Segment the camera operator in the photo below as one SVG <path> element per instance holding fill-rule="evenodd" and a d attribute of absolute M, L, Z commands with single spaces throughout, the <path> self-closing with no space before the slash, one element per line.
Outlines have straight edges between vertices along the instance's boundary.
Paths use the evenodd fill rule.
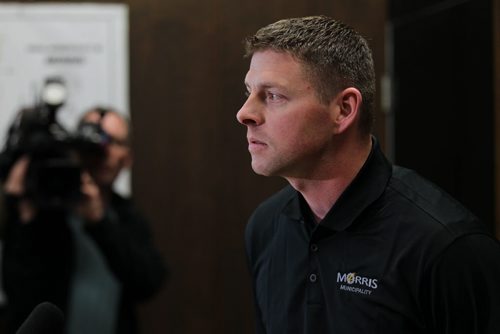
<path fill-rule="evenodd" d="M 49 301 L 60 307 L 66 315 L 66 330 L 67 334 L 86 333 L 101 334 L 128 333 L 138 333 L 135 304 L 150 297 L 160 289 L 165 278 L 166 270 L 163 259 L 154 245 L 148 223 L 133 205 L 132 201 L 117 194 L 112 187 L 115 180 L 121 171 L 132 164 L 130 148 L 130 128 L 126 119 L 116 111 L 103 108 L 96 108 L 85 113 L 80 123 L 78 133 L 88 135 L 89 131 L 97 139 L 100 149 L 88 149 L 76 144 L 64 154 L 78 165 L 79 183 L 78 195 L 71 194 L 64 197 L 74 197 L 62 205 L 41 205 L 36 196 L 29 196 L 27 179 L 35 159 L 29 154 L 20 155 L 11 166 L 3 184 L 4 212 L 3 240 L 4 246 L 2 267 L 4 288 L 7 298 L 6 319 L 9 332 L 14 333 L 35 306 L 44 301 Z M 53 169 L 47 174 L 64 174 L 72 168 Z"/>

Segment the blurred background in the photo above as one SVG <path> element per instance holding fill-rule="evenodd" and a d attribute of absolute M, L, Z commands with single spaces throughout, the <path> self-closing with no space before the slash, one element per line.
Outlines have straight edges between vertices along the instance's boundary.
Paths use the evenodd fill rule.
<path fill-rule="evenodd" d="M 133 144 L 135 165 L 132 171 L 132 195 L 151 221 L 156 243 L 168 262 L 171 276 L 161 293 L 141 307 L 142 333 L 239 333 L 253 333 L 253 309 L 250 280 L 246 265 L 243 236 L 247 219 L 258 203 L 286 184 L 282 179 L 261 177 L 253 174 L 247 149 L 244 127 L 237 123 L 235 115 L 245 98 L 243 81 L 249 61 L 243 58 L 243 39 L 261 27 L 281 18 L 321 14 L 331 16 L 353 26 L 367 38 L 373 49 L 377 75 L 379 79 L 375 134 L 393 162 L 416 170 L 450 192 L 480 216 L 492 232 L 500 231 L 499 179 L 500 85 L 500 0 L 427 0 L 423 1 L 385 0 L 264 0 L 248 1 L 226 0 L 130 0 L 117 2 L 128 5 L 129 42 L 129 102 L 134 134 Z M 32 4 L 38 1 L 19 1 Z M 78 1 L 51 1 L 58 3 Z"/>

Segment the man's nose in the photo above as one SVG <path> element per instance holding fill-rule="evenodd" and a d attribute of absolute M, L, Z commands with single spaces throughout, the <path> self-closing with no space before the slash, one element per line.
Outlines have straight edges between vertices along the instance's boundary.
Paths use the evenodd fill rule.
<path fill-rule="evenodd" d="M 264 121 L 261 110 L 258 103 L 256 103 L 254 96 L 250 95 L 237 113 L 236 117 L 239 123 L 249 126 L 254 125 L 261 125 Z"/>

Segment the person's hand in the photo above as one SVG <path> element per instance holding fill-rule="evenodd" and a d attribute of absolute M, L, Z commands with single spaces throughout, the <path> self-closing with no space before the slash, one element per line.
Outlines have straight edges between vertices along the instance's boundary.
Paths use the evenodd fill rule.
<path fill-rule="evenodd" d="M 16 196 L 20 196 L 24 195 L 24 181 L 25 177 L 29 164 L 30 160 L 28 156 L 23 156 L 14 163 L 9 172 L 5 183 L 4 184 L 4 192 L 9 195 Z"/>
<path fill-rule="evenodd" d="M 25 155 L 16 161 L 10 170 L 6 180 L 3 187 L 5 194 L 19 198 L 18 207 L 19 217 L 22 223 L 27 223 L 31 221 L 35 217 L 36 213 L 36 209 L 32 202 L 29 199 L 23 198 L 25 191 L 25 177 L 30 161 L 29 157 Z"/>
<path fill-rule="evenodd" d="M 91 224 L 96 223 L 102 220 L 105 212 L 105 202 L 99 187 L 94 181 L 88 172 L 83 172 L 81 179 L 81 191 L 84 197 L 79 205 L 78 210 L 80 215 L 87 223 Z"/>

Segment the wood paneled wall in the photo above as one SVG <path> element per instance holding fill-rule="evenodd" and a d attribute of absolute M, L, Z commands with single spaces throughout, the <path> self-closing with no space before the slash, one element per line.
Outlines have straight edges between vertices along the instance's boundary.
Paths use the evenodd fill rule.
<path fill-rule="evenodd" d="M 250 283 L 245 260 L 243 237 L 246 220 L 259 202 L 284 185 L 283 180 L 264 178 L 253 174 L 246 146 L 245 129 L 236 122 L 235 115 L 245 98 L 243 80 L 249 61 L 243 58 L 242 39 L 262 26 L 284 17 L 324 14 L 339 18 L 354 26 L 371 39 L 379 72 L 382 68 L 385 9 L 382 1 L 343 1 L 277 0 L 248 2 L 229 0 L 201 1 L 194 0 L 156 1 L 130 1 L 131 53 L 131 107 L 136 139 L 135 145 L 136 163 L 133 175 L 133 189 L 138 201 L 154 220 L 157 241 L 169 262 L 172 273 L 171 279 L 160 295 L 143 308 L 142 317 L 145 333 L 253 333 L 253 312 Z M 383 134 L 383 121 L 381 117 L 377 130 Z"/>
<path fill-rule="evenodd" d="M 369 39 L 373 48 L 378 75 L 384 70 L 384 30 L 386 0 L 269 0 L 263 1 L 211 0 L 128 0 L 130 25 L 130 100 L 134 136 L 135 164 L 133 170 L 133 193 L 137 202 L 151 220 L 156 242 L 169 263 L 172 276 L 161 293 L 141 307 L 142 333 L 217 334 L 248 334 L 253 332 L 253 310 L 250 281 L 246 265 L 243 236 L 247 219 L 258 203 L 284 185 L 283 180 L 256 176 L 251 169 L 244 128 L 236 122 L 235 115 L 245 98 L 243 80 L 249 61 L 243 58 L 242 40 L 262 26 L 281 18 L 318 14 L 330 15 L 352 25 Z M 384 117 L 379 113 L 375 132 L 384 144 Z"/>

